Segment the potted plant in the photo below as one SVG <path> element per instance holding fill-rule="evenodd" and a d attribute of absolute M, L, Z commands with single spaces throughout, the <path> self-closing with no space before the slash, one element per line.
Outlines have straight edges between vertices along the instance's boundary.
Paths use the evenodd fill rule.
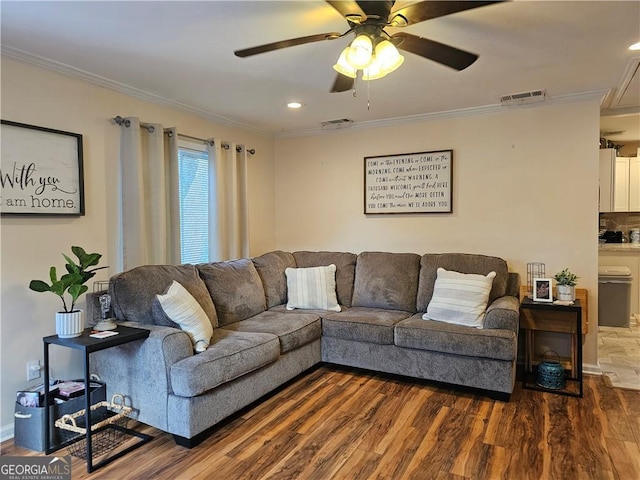
<path fill-rule="evenodd" d="M 97 253 L 86 253 L 84 249 L 78 246 L 72 246 L 71 250 L 78 259 L 77 263 L 68 256 L 63 254 L 66 261 L 65 267 L 67 273 L 58 278 L 56 267 L 52 266 L 49 271 L 50 284 L 41 280 L 32 280 L 29 285 L 30 289 L 37 292 L 50 292 L 60 297 L 62 301 L 63 310 L 56 313 L 56 332 L 60 338 L 73 338 L 81 335 L 84 329 L 83 310 L 76 309 L 75 305 L 79 297 L 88 290 L 87 281 L 94 277 L 96 271 L 107 267 L 97 267 L 102 255 Z"/>
<path fill-rule="evenodd" d="M 560 272 L 555 274 L 554 278 L 557 283 L 557 294 L 558 300 L 565 301 L 575 301 L 575 286 L 579 277 L 573 274 L 567 267 Z"/>

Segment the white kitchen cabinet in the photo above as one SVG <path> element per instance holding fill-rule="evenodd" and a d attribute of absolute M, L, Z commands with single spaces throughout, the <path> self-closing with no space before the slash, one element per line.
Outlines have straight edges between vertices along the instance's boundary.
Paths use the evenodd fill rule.
<path fill-rule="evenodd" d="M 599 212 L 621 212 L 640 211 L 640 157 L 616 157 L 616 149 L 600 149 L 599 180 L 600 190 L 599 201 Z"/>
<path fill-rule="evenodd" d="M 611 212 L 613 205 L 613 171 L 615 163 L 615 149 L 600 149 L 599 152 L 600 155 L 599 160 L 599 212 Z"/>
<path fill-rule="evenodd" d="M 640 212 L 640 157 L 631 157 L 629 160 L 629 211 L 634 212 Z"/>
<path fill-rule="evenodd" d="M 613 180 L 613 212 L 629 212 L 629 157 L 616 157 L 614 165 Z"/>

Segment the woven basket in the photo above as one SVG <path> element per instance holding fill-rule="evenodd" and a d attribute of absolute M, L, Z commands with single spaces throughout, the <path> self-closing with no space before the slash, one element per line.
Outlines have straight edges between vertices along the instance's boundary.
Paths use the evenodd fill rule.
<path fill-rule="evenodd" d="M 91 406 L 91 436 L 92 456 L 101 456 L 113 450 L 123 443 L 125 438 L 125 431 L 128 420 L 127 415 L 131 413 L 132 408 L 124 405 L 124 397 L 120 394 L 115 394 L 110 402 L 103 401 Z M 86 460 L 87 456 L 85 416 L 86 408 L 72 414 L 65 415 L 55 422 L 55 426 L 61 429 L 62 436 L 65 443 L 71 442 L 67 447 L 70 454 Z"/>
<path fill-rule="evenodd" d="M 553 351 L 547 351 L 543 356 L 542 362 L 538 365 L 537 372 L 537 378 L 536 383 L 540 386 L 549 389 L 561 389 L 565 388 L 565 371 L 559 360 L 559 355 Z M 554 354 L 557 360 L 549 360 L 546 358 L 548 354 Z"/>

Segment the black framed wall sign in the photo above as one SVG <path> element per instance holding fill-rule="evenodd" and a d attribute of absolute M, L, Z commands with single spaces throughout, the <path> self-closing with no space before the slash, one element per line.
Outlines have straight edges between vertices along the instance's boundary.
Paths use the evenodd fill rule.
<path fill-rule="evenodd" d="M 0 158 L 0 214 L 5 215 L 66 215 L 77 216 L 84 215 L 83 149 L 82 135 L 43 127 L 2 120 L 0 134 L 2 146 Z"/>
<path fill-rule="evenodd" d="M 364 158 L 365 179 L 364 184 L 364 214 L 419 213 L 452 213 L 452 176 L 453 150 L 435 151 L 368 157 Z"/>

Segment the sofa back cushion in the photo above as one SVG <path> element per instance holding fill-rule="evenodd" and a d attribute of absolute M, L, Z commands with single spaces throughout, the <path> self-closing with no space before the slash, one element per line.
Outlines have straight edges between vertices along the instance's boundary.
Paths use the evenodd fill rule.
<path fill-rule="evenodd" d="M 293 253 L 297 267 L 302 268 L 325 266 L 332 264 L 336 265 L 336 273 L 335 275 L 337 299 L 339 304 L 348 307 L 352 306 L 352 300 L 357 256 L 355 254 L 346 252 L 329 252 L 323 251 L 317 252 L 303 251 L 299 251 Z"/>
<path fill-rule="evenodd" d="M 417 301 L 418 311 L 425 313 L 433 295 L 434 287 L 437 276 L 437 270 L 439 266 L 447 270 L 467 274 L 487 275 L 492 271 L 496 272 L 489 297 L 489 304 L 499 297 L 506 295 L 509 279 L 507 262 L 498 257 L 474 254 L 452 253 L 444 254 L 427 254 L 422 256 Z"/>
<path fill-rule="evenodd" d="M 197 301 L 203 309 L 214 328 L 218 326 L 218 321 L 215 308 L 210 295 L 195 266 L 191 265 L 146 265 L 137 267 L 113 276 L 110 281 L 110 291 L 114 314 L 118 320 L 139 322 L 147 324 L 170 326 L 179 328 L 177 324 L 168 319 L 157 302 L 156 295 L 161 295 L 165 293 L 174 280 L 181 284 Z"/>
<path fill-rule="evenodd" d="M 285 274 L 286 268 L 296 268 L 296 262 L 292 253 L 282 251 L 273 251 L 254 258 L 252 260 L 262 282 L 266 298 L 267 308 L 269 308 L 286 303 L 287 299 L 287 280 Z"/>
<path fill-rule="evenodd" d="M 224 326 L 253 316 L 266 310 L 266 301 L 265 292 L 259 275 L 251 259 L 239 259 L 231 261 L 201 264 L 197 267 L 215 306 L 219 325 Z"/>
<path fill-rule="evenodd" d="M 416 298 L 418 287 L 418 281 L 420 269 L 420 255 L 409 253 L 364 252 L 358 255 L 355 272 L 355 280 L 352 307 L 367 307 L 416 312 Z"/>

